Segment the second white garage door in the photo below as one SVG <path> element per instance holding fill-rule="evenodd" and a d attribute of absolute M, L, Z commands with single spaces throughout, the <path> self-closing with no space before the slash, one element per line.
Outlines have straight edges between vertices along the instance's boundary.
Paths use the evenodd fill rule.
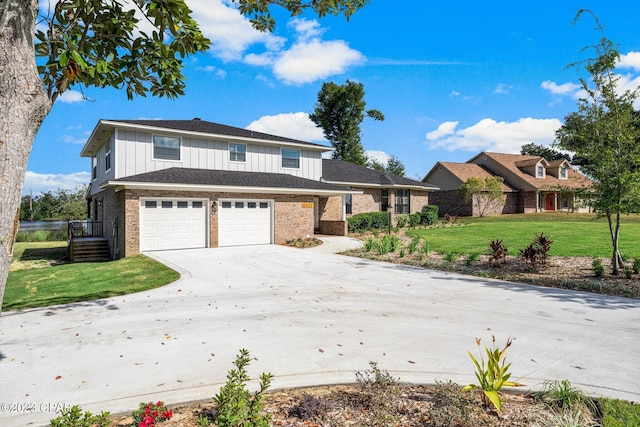
<path fill-rule="evenodd" d="M 272 227 L 273 201 L 266 200 L 229 199 L 223 200 L 219 200 L 218 234 L 219 238 L 218 246 L 230 246 L 268 244 L 272 243 Z"/>

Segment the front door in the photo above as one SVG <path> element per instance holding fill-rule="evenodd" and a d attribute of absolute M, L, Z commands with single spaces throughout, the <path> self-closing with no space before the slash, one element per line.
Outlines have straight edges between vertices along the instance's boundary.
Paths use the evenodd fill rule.
<path fill-rule="evenodd" d="M 546 197 L 546 210 L 549 211 L 555 211 L 555 194 L 547 194 Z"/>

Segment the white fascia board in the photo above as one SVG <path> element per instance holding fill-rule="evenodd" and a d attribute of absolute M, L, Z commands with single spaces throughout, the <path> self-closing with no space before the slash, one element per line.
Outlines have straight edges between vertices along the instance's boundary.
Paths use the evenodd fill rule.
<path fill-rule="evenodd" d="M 335 185 L 342 186 L 348 186 L 354 188 L 401 188 L 418 190 L 423 191 L 434 191 L 441 189 L 438 187 L 432 186 L 426 187 L 415 185 L 402 185 L 396 184 L 390 185 L 374 184 L 368 183 L 350 182 L 332 181 L 324 180 L 323 182 Z"/>
<path fill-rule="evenodd" d="M 91 143 L 100 136 L 103 136 L 99 133 L 107 132 L 105 136 L 111 133 L 106 131 L 115 129 L 109 126 L 111 122 L 100 120 L 93 130 L 91 134 L 87 140 L 80 153 L 80 157 L 94 157 L 97 152 L 104 142 L 104 140 L 96 145 Z"/>
<path fill-rule="evenodd" d="M 255 143 L 280 146 L 287 146 L 325 152 L 333 150 L 335 148 L 318 145 L 281 141 L 276 141 L 267 139 L 255 138 L 250 138 L 202 132 L 188 131 L 154 126 L 144 125 L 114 121 L 101 121 L 99 123 L 119 128 L 143 131 L 147 131 L 153 133 L 168 133 L 177 135 L 197 137 L 201 139 L 212 139 L 228 141 L 239 141 L 247 143 Z"/>
<path fill-rule="evenodd" d="M 339 196 L 349 194 L 363 194 L 363 192 L 358 190 L 332 190 L 310 189 L 286 188 L 255 187 L 239 186 L 203 185 L 177 184 L 153 183 L 113 181 L 107 181 L 100 186 L 101 190 L 110 187 L 115 188 L 116 192 L 128 189 L 145 190 L 174 191 L 191 191 L 214 192 L 241 193 L 276 194 L 310 195 L 325 196 Z"/>

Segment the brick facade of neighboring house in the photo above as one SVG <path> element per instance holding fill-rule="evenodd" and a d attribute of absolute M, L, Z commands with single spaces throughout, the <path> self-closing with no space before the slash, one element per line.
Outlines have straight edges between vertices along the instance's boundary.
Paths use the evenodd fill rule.
<path fill-rule="evenodd" d="M 438 162 L 425 177 L 422 181 L 441 188 L 430 195 L 430 203 L 439 206 L 440 215 L 479 216 L 481 212 L 469 201 L 465 200 L 458 190 L 471 177 L 483 179 L 498 176 L 503 178 L 503 191 L 504 205 L 497 203 L 487 208 L 483 215 L 542 212 L 549 211 L 589 211 L 589 207 L 581 204 L 580 193 L 591 186 L 591 181 L 577 171 L 565 160 L 549 162 L 539 156 L 518 155 L 482 152 L 465 163 Z"/>

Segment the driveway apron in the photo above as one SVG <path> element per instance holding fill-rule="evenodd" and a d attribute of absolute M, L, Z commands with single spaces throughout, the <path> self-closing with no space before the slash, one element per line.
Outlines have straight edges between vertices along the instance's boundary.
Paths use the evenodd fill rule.
<path fill-rule="evenodd" d="M 156 252 L 147 254 L 183 273 L 180 280 L 163 288 L 114 298 L 36 309 L 2 313 L 0 320 L 0 426 L 45 425 L 62 406 L 79 404 L 84 410 L 122 412 L 134 410 L 140 401 L 163 400 L 169 404 L 212 398 L 218 391 L 239 349 L 247 348 L 253 358 L 248 371 L 253 378 L 266 371 L 275 374 L 272 389 L 355 381 L 354 372 L 368 369 L 371 360 L 405 382 L 426 383 L 450 379 L 462 385 L 476 381 L 467 351 L 477 354 L 476 337 L 489 346 L 494 335 L 497 345 L 503 345 L 510 336 L 514 341 L 506 356 L 512 364 L 513 379 L 535 390 L 547 379 L 567 379 L 590 394 L 640 401 L 640 301 L 478 278 L 378 262 L 309 250 L 272 245 Z"/>

